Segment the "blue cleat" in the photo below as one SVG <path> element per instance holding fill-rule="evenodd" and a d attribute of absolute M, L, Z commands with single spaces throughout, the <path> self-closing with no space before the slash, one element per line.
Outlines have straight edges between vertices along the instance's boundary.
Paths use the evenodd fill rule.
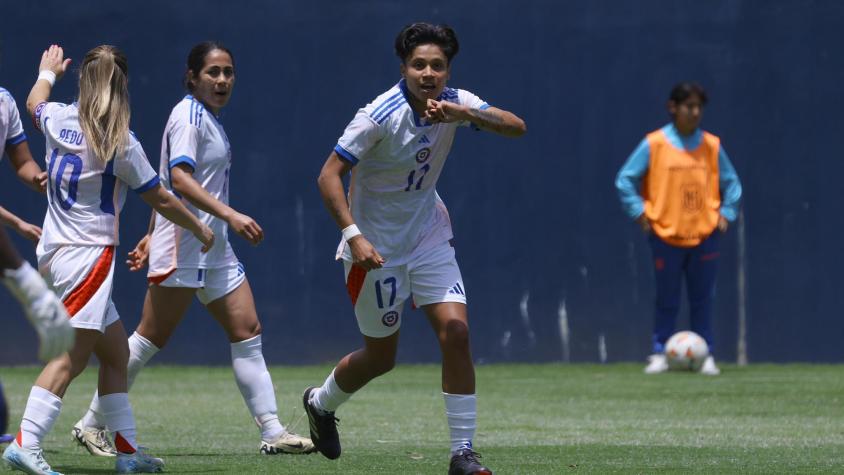
<path fill-rule="evenodd" d="M 116 473 L 158 473 L 163 472 L 164 462 L 161 458 L 154 457 L 146 453 L 144 447 L 139 447 L 135 453 L 131 454 L 118 453 L 115 468 Z"/>
<path fill-rule="evenodd" d="M 17 441 L 13 441 L 6 449 L 3 454 L 3 459 L 11 469 L 23 472 L 32 475 L 63 475 L 59 472 L 53 471 L 43 457 L 43 452 L 41 449 L 35 450 L 22 449 Z"/>

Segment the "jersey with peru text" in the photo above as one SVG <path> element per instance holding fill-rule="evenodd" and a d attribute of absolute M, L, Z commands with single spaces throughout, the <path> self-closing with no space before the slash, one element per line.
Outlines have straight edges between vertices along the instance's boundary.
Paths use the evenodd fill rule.
<path fill-rule="evenodd" d="M 356 225 L 386 261 L 385 266 L 397 266 L 406 263 L 412 253 L 428 249 L 452 238 L 452 231 L 448 211 L 436 191 L 436 185 L 451 147 L 457 127 L 471 125 L 468 121 L 448 123 L 427 123 L 415 113 L 410 105 L 409 94 L 404 79 L 359 110 L 338 141 L 335 152 L 353 165 L 349 196 L 350 209 Z M 472 93 L 459 89 L 445 88 L 438 100 L 464 105 L 476 109 L 487 109 L 489 105 Z M 351 260 L 351 251 L 342 238 L 336 254 L 337 259 Z"/>
<path fill-rule="evenodd" d="M 171 170 L 178 165 L 187 166 L 192 172 L 192 177 L 214 198 L 225 204 L 229 204 L 229 179 L 232 157 L 229 141 L 220 121 L 198 101 L 189 94 L 173 108 L 163 134 L 159 175 L 166 189 L 179 196 L 172 187 Z M 157 214 L 150 247 L 149 276 L 154 277 L 164 275 L 177 268 L 203 269 L 224 267 L 238 263 L 237 259 L 227 238 L 227 222 L 197 208 L 185 199 L 181 199 L 184 205 L 215 232 L 215 245 L 206 253 L 201 252 L 202 244 L 194 235 Z"/>
<path fill-rule="evenodd" d="M 119 215 L 125 201 L 127 186 L 137 193 L 142 193 L 158 185 L 159 179 L 149 163 L 141 145 L 132 133 L 128 134 L 125 149 L 116 154 L 111 160 L 105 161 L 94 155 L 88 144 L 79 122 L 79 111 L 76 104 L 48 103 L 38 104 L 35 111 L 35 124 L 46 137 L 46 167 L 48 174 L 47 190 L 48 208 L 44 223 L 42 236 L 38 244 L 39 254 L 61 245 L 85 245 L 108 246 L 119 244 Z"/>
<path fill-rule="evenodd" d="M 19 113 L 14 99 L 8 91 L 0 87 L 0 160 L 2 160 L 5 149 L 11 146 L 16 145 L 27 140 L 27 136 L 24 132 L 21 122 Z"/>

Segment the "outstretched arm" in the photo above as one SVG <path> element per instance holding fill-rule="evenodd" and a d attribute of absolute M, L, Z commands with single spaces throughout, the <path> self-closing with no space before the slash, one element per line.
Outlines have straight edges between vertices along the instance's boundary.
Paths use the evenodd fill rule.
<path fill-rule="evenodd" d="M 484 130 L 488 130 L 507 137 L 518 137 L 526 133 L 526 125 L 523 120 L 511 112 L 493 107 L 478 109 L 446 101 L 437 101 L 429 98 L 425 115 L 425 119 L 433 123 L 442 122 L 446 123 L 465 120 Z"/>
<path fill-rule="evenodd" d="M 345 195 L 342 179 L 353 168 L 350 163 L 340 158 L 337 152 L 333 151 L 325 162 L 318 179 L 318 186 L 326 208 L 341 230 L 345 230 L 355 224 Z M 382 267 L 385 260 L 362 234 L 358 234 L 346 240 L 351 250 L 354 263 L 368 270 Z"/>

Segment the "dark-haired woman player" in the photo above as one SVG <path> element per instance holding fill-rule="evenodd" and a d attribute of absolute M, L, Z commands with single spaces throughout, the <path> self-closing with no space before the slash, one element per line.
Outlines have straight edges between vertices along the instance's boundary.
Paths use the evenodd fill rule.
<path fill-rule="evenodd" d="M 229 228 L 255 246 L 263 240 L 263 232 L 257 221 L 229 207 L 229 179 L 232 157 L 229 141 L 219 119 L 220 112 L 230 99 L 235 80 L 234 55 L 224 46 L 215 42 L 203 42 L 193 47 L 188 56 L 184 83 L 189 93 L 173 108 L 163 136 L 160 170 L 162 181 L 220 238 L 207 253 L 200 252 L 201 243 L 157 215 L 152 229 L 129 255 L 128 263 L 132 270 L 140 270 L 149 259 L 148 286 L 140 324 L 129 339 L 130 355 L 128 369 L 129 386 L 141 369 L 167 342 L 196 296 L 225 331 L 230 341 L 232 364 L 236 381 L 247 407 L 261 431 L 260 453 L 265 454 L 314 452 L 311 440 L 288 431 L 279 420 L 273 384 L 262 354 L 261 330 L 252 293 L 243 269 L 226 238 Z M 113 452 L 104 436 L 96 394 L 89 410 L 73 429 L 74 438 L 93 454 L 108 456 Z"/>
<path fill-rule="evenodd" d="M 465 289 L 451 242 L 452 232 L 448 213 L 435 188 L 458 126 L 470 126 L 508 136 L 520 136 L 527 130 L 524 122 L 514 114 L 491 106 L 468 91 L 446 87 L 451 63 L 459 48 L 455 32 L 447 26 L 418 23 L 405 27 L 397 37 L 395 47 L 400 63 L 401 81 L 358 111 L 322 168 L 318 182 L 325 205 L 343 234 L 336 258 L 344 260 L 347 287 L 365 344 L 362 348 L 344 357 L 321 386 L 306 389 L 303 401 L 310 420 L 311 437 L 318 450 L 331 460 L 341 455 L 334 411 L 355 392 L 394 367 L 403 303 L 412 295 L 414 304 L 423 309 L 439 341 L 442 354 L 442 387 L 451 439 L 450 474 L 486 474 L 492 472 L 479 463 L 471 445 L 476 425 L 475 375 L 470 351 Z M 341 180 L 353 168 L 348 202 Z"/>

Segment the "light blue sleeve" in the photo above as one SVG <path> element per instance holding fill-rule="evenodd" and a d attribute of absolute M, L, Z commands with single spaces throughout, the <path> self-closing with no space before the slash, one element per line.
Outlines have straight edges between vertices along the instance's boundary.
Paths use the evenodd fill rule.
<path fill-rule="evenodd" d="M 718 164 L 719 172 L 719 186 L 721 194 L 721 203 L 720 214 L 724 216 L 728 221 L 733 222 L 737 218 L 738 208 L 742 193 L 742 186 L 734 168 L 727 154 L 722 147 L 719 147 L 719 160 Z"/>
<path fill-rule="evenodd" d="M 644 211 L 644 202 L 639 193 L 639 188 L 642 178 L 648 170 L 650 158 L 649 142 L 644 138 L 642 141 L 629 157 L 618 173 L 615 181 L 615 185 L 624 211 L 632 219 L 638 218 Z"/>

